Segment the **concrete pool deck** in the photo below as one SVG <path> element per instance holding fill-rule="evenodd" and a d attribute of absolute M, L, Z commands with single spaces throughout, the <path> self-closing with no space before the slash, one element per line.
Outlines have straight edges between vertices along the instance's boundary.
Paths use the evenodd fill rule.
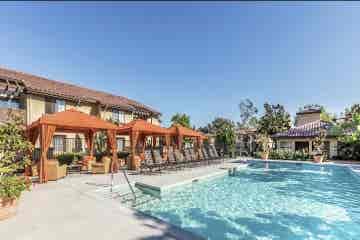
<path fill-rule="evenodd" d="M 158 220 L 121 205 L 117 200 L 100 198 L 93 194 L 95 190 L 110 186 L 110 175 L 100 175 L 74 174 L 58 181 L 40 185 L 34 185 L 31 191 L 23 194 L 19 206 L 18 214 L 13 218 L 0 222 L 0 235 L 2 239 L 13 240 L 44 240 L 85 239 L 89 240 L 110 239 L 137 239 L 141 240 L 164 239 L 203 239 L 167 223 Z M 129 172 L 129 182 L 158 183 L 165 182 L 172 183 L 176 182 L 226 171 L 226 168 L 235 163 L 226 163 L 193 168 L 161 175 L 140 175 Z M 121 172 L 114 176 L 114 184 L 126 186 L 126 181 Z"/>

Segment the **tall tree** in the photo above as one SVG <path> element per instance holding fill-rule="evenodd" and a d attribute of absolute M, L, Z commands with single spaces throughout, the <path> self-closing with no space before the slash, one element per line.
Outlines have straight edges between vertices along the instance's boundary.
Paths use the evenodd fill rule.
<path fill-rule="evenodd" d="M 216 137 L 216 141 L 218 145 L 220 145 L 225 153 L 229 153 L 233 148 L 235 143 L 235 126 L 234 122 L 228 119 L 224 118 L 217 118 L 211 123 L 211 128 Z"/>
<path fill-rule="evenodd" d="M 257 119 L 256 115 L 258 112 L 258 110 L 254 104 L 250 99 L 245 99 L 241 101 L 239 105 L 240 115 L 240 120 L 239 127 L 246 127 L 244 128 L 256 127 L 257 125 Z"/>
<path fill-rule="evenodd" d="M 212 129 L 212 125 L 210 123 L 208 124 L 207 125 L 203 127 L 199 127 L 198 130 L 199 131 L 206 134 L 211 133 L 213 133 Z"/>
<path fill-rule="evenodd" d="M 172 116 L 171 120 L 172 124 L 180 124 L 182 126 L 189 128 L 191 128 L 190 120 L 190 116 L 185 114 L 186 113 L 176 113 L 176 114 Z"/>
<path fill-rule="evenodd" d="M 345 114 L 348 115 L 360 114 L 360 104 L 353 104 L 350 108 L 346 108 L 345 110 Z"/>
<path fill-rule="evenodd" d="M 273 105 L 268 104 L 270 103 L 265 103 L 264 106 L 265 112 L 263 116 L 259 119 L 258 126 L 258 132 L 265 135 L 270 136 L 276 133 L 277 133 L 288 130 L 291 126 L 291 122 L 290 115 L 285 109 L 284 106 L 280 105 L 281 104 Z"/>
<path fill-rule="evenodd" d="M 336 125 L 331 128 L 331 135 L 335 135 L 338 136 L 339 143 L 338 145 L 339 149 L 338 153 L 341 158 L 345 159 L 349 159 L 360 160 L 360 113 L 350 114 L 351 118 L 343 122 Z"/>

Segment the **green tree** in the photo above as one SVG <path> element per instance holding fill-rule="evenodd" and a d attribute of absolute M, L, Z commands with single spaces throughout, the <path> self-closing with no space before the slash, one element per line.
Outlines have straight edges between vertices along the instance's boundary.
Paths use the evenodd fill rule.
<path fill-rule="evenodd" d="M 172 124 L 178 124 L 185 127 L 190 128 L 191 128 L 190 120 L 190 116 L 185 114 L 186 113 L 180 114 L 182 113 L 176 113 L 176 114 L 172 116 L 171 120 Z"/>
<path fill-rule="evenodd" d="M 287 111 L 286 113 L 284 106 L 283 106 L 279 104 L 275 105 L 271 105 L 265 102 L 264 106 L 265 112 L 263 116 L 259 119 L 258 126 L 258 132 L 262 134 L 263 135 L 270 136 L 276 133 L 277 133 L 288 130 L 291 126 L 291 122 L 290 115 Z"/>
<path fill-rule="evenodd" d="M 30 164 L 30 153 L 33 148 L 32 144 L 27 140 L 26 140 L 23 129 L 21 128 L 22 124 L 22 120 L 9 112 L 9 120 L 4 124 L 0 126 L 0 198 L 4 198 L 8 199 L 19 198 L 22 191 L 26 189 L 26 184 L 25 179 L 17 176 L 16 173 L 17 172 L 24 169 L 24 167 Z"/>
<path fill-rule="evenodd" d="M 345 114 L 348 115 L 360 114 L 360 104 L 353 104 L 350 108 L 346 108 L 345 110 Z"/>
<path fill-rule="evenodd" d="M 339 140 L 346 143 L 355 144 L 360 144 L 360 114 L 356 113 L 352 115 L 351 121 L 342 123 L 340 126 L 340 131 L 339 136 L 340 134 Z"/>
<path fill-rule="evenodd" d="M 349 159 L 360 160 L 360 113 L 355 113 L 351 115 L 351 119 L 348 120 L 334 126 L 329 130 L 331 130 L 330 134 L 333 135 L 338 136 L 339 144 L 339 149 L 338 154 L 340 158 L 345 159 Z"/>
<path fill-rule="evenodd" d="M 239 105 L 240 115 L 240 119 L 242 120 L 238 124 L 239 127 L 250 128 L 256 128 L 257 124 L 258 121 L 256 116 L 258 112 L 258 110 L 254 104 L 250 99 L 244 99 L 246 100 L 242 100 Z"/>
<path fill-rule="evenodd" d="M 203 127 L 199 127 L 198 130 L 199 131 L 206 134 L 211 133 L 213 133 L 211 124 L 207 124 L 207 125 Z"/>
<path fill-rule="evenodd" d="M 211 127 L 212 131 L 215 135 L 216 137 L 216 141 L 217 145 L 220 145 L 225 153 L 228 153 L 233 150 L 235 143 L 235 126 L 234 122 L 228 119 L 224 118 L 217 118 L 212 122 Z"/>

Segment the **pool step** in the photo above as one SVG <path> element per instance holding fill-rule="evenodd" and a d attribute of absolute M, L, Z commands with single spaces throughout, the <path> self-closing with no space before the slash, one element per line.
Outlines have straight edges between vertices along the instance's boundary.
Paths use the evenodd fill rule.
<path fill-rule="evenodd" d="M 132 207 L 139 206 L 150 201 L 156 200 L 156 198 L 148 194 L 143 193 L 141 190 L 136 189 L 135 192 L 136 197 L 136 201 L 134 204 L 134 198 L 131 191 L 124 191 L 124 189 L 120 189 L 115 187 L 111 193 L 110 188 L 102 189 L 101 193 L 103 198 L 119 200 L 121 203 L 127 206 Z"/>

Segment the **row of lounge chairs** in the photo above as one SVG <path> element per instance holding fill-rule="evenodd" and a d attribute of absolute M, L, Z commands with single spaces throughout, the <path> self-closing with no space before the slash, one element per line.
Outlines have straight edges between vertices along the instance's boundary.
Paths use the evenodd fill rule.
<path fill-rule="evenodd" d="M 168 169 L 172 169 L 176 170 L 188 167 L 193 167 L 202 165 L 206 165 L 214 163 L 220 163 L 224 161 L 224 158 L 219 155 L 213 145 L 209 145 L 211 146 L 201 148 L 196 151 L 192 148 L 188 148 L 181 151 L 177 149 L 174 150 L 171 146 L 168 150 L 166 160 L 162 157 L 159 149 L 149 149 L 145 150 L 144 155 L 144 159 L 140 166 L 140 172 L 157 170 L 161 172 L 161 170 Z"/>

